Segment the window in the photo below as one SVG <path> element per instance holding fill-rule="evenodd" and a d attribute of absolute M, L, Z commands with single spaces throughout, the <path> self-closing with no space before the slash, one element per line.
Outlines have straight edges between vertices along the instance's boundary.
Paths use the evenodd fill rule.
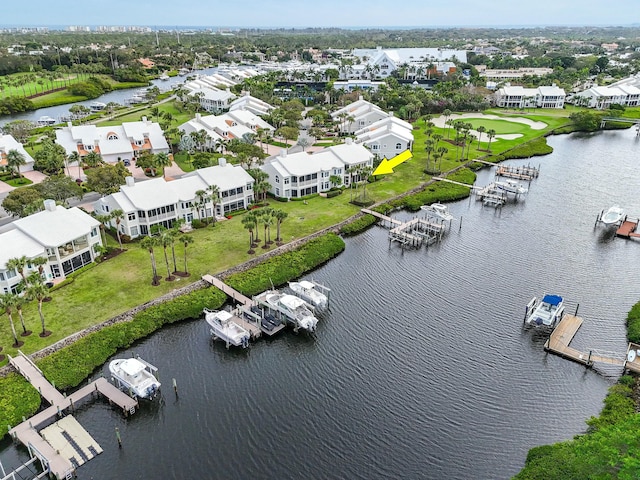
<path fill-rule="evenodd" d="M 396 147 L 395 145 L 396 150 L 401 150 L 402 148 L 402 144 L 398 142 L 397 144 L 396 142 Z"/>
<path fill-rule="evenodd" d="M 138 217 L 141 218 L 145 218 L 146 216 L 146 215 L 145 211 L 138 211 Z"/>
<path fill-rule="evenodd" d="M 252 184 L 248 183 L 246 186 L 246 190 L 252 190 Z"/>
<path fill-rule="evenodd" d="M 135 220 L 136 216 L 136 214 L 134 213 L 128 213 L 128 220 L 131 221 Z"/>
<path fill-rule="evenodd" d="M 103 205 L 103 208 L 106 213 L 107 213 L 111 210 L 110 209 L 109 205 Z"/>
<path fill-rule="evenodd" d="M 290 183 L 290 179 L 288 177 L 284 179 L 284 184 L 287 185 Z"/>
<path fill-rule="evenodd" d="M 372 150 L 374 150 L 375 151 L 380 149 L 380 146 L 377 144 L 372 144 L 370 145 L 371 149 Z"/>
<path fill-rule="evenodd" d="M 5 280 L 5 276 L 3 272 L 0 272 L 0 281 L 4 281 Z"/>
<path fill-rule="evenodd" d="M 84 145 L 84 149 L 87 151 L 92 151 L 93 149 L 93 145 Z"/>
<path fill-rule="evenodd" d="M 134 237 L 138 236 L 138 227 L 136 226 L 132 226 L 130 230 L 131 232 L 131 236 Z"/>
<path fill-rule="evenodd" d="M 114 133 L 109 133 L 108 137 L 106 138 L 109 140 L 118 140 L 118 136 Z"/>
<path fill-rule="evenodd" d="M 96 237 L 98 234 L 98 230 L 95 226 L 93 229 L 92 227 L 91 233 L 91 237 Z"/>
<path fill-rule="evenodd" d="M 275 175 L 275 183 L 280 183 L 280 180 L 278 175 Z"/>
<path fill-rule="evenodd" d="M 280 195 L 280 191 L 279 188 L 275 188 L 275 195 L 278 196 Z"/>

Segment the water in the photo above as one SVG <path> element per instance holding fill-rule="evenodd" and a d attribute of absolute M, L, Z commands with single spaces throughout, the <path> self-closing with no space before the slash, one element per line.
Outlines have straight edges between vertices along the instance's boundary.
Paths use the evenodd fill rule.
<path fill-rule="evenodd" d="M 89 107 L 95 102 L 100 102 L 106 104 L 110 102 L 114 102 L 122 105 L 136 93 L 140 88 L 127 89 L 111 91 L 97 98 L 85 101 L 77 102 L 70 104 L 41 108 L 33 111 L 19 113 L 13 115 L 0 117 L 0 126 L 12 121 L 19 120 L 27 120 L 35 122 L 40 118 L 47 115 L 60 121 L 61 117 L 69 115 L 69 108 L 73 105 L 77 104 Z M 152 80 L 149 86 L 156 86 L 163 92 L 173 89 L 177 84 L 186 82 L 186 76 L 175 76 L 163 81 L 158 79 Z M 217 68 L 213 67 L 197 71 L 198 74 L 205 75 L 210 75 L 217 72 Z"/>
<path fill-rule="evenodd" d="M 555 153 L 539 160 L 542 175 L 532 183 L 526 200 L 495 210 L 470 199 L 451 204 L 453 215 L 463 219 L 461 231 L 456 223 L 441 245 L 410 252 L 388 244 L 387 231 L 378 226 L 348 240 L 345 252 L 309 276 L 332 288 L 331 310 L 321 318 L 316 338 L 290 332 L 254 343 L 248 351 L 231 351 L 209 341 L 203 321 L 191 321 L 164 329 L 119 355 L 135 352 L 159 367 L 164 387 L 161 405 L 146 405 L 128 420 L 102 400 L 88 404 L 75 416 L 106 451 L 79 469 L 79 479 L 215 478 L 224 479 L 306 478 L 311 479 L 497 479 L 508 478 L 520 470 L 530 447 L 569 439 L 586 429 L 585 419 L 600 412 L 606 391 L 620 373 L 614 370 L 593 371 L 543 351 L 544 336 L 522 328 L 524 307 L 531 297 L 547 293 L 563 294 L 572 313 L 578 304 L 585 321 L 572 346 L 624 352 L 626 348 L 624 320 L 629 309 L 640 297 L 637 269 L 640 259 L 640 244 L 611 237 L 611 233 L 592 226 L 599 211 L 619 202 L 632 216 L 640 214 L 637 179 L 631 177 L 640 146 L 632 131 L 550 137 Z M 6 467 L 27 458 L 26 450 L 4 443 L 0 458 Z M 481 173 L 477 185 L 485 185 L 493 178 L 490 170 Z M 125 448 L 117 449 L 114 427 L 120 428 Z M 178 379 L 179 399 L 172 392 L 171 377 Z"/>

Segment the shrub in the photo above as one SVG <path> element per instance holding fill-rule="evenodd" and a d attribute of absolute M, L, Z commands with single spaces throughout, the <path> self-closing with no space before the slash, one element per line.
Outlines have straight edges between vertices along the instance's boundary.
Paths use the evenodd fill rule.
<path fill-rule="evenodd" d="M 3 427 L 3 433 L 7 433 L 7 426 L 14 426 L 21 422 L 23 417 L 29 416 L 39 408 L 41 401 L 38 391 L 31 386 L 22 376 L 16 373 L 10 373 L 5 377 L 0 379 L 0 423 Z"/>
<path fill-rule="evenodd" d="M 365 215 L 349 223 L 342 226 L 340 230 L 340 233 L 346 236 L 354 235 L 359 233 L 365 230 L 371 226 L 376 223 L 376 217 L 369 214 L 365 214 Z"/>
<path fill-rule="evenodd" d="M 198 219 L 195 219 L 191 221 L 191 224 L 194 229 L 197 229 L 205 227 L 205 223 L 202 221 Z"/>
<path fill-rule="evenodd" d="M 627 316 L 626 322 L 627 330 L 627 336 L 629 341 L 637 344 L 640 343 L 640 301 L 632 307 Z"/>
<path fill-rule="evenodd" d="M 342 194 L 342 190 L 338 190 L 333 190 L 326 192 L 326 198 L 332 198 Z"/>

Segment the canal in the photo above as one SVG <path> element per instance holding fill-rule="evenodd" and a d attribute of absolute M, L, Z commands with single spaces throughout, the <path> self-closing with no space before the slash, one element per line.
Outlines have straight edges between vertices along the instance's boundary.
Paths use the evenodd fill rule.
<path fill-rule="evenodd" d="M 599 211 L 619 203 L 632 216 L 640 215 L 636 166 L 640 143 L 633 130 L 548 138 L 555 153 L 530 161 L 542 169 L 525 199 L 496 210 L 468 198 L 449 206 L 458 220 L 442 242 L 427 249 L 405 251 L 388 243 L 386 230 L 377 226 L 347 241 L 346 252 L 308 276 L 332 288 L 331 310 L 322 315 L 315 338 L 287 331 L 270 340 L 261 339 L 245 351 L 227 351 L 222 344 L 213 344 L 201 319 L 163 329 L 117 356 L 139 355 L 159 367 L 164 388 L 160 403 L 146 405 L 128 420 L 101 400 L 83 406 L 75 416 L 104 449 L 104 453 L 79 469 L 79 479 L 217 478 L 405 479 L 505 479 L 520 471 L 530 447 L 569 439 L 586 430 L 585 420 L 600 412 L 606 392 L 620 373 L 614 369 L 590 370 L 543 351 L 544 335 L 522 327 L 524 308 L 531 297 L 553 292 L 564 296 L 571 313 L 578 307 L 585 321 L 572 346 L 622 352 L 626 349 L 624 321 L 629 308 L 640 299 L 640 243 L 614 238 L 613 232 L 593 225 Z M 6 468 L 28 458 L 25 450 L 3 441 L 0 458 Z M 486 185 L 494 178 L 491 169 L 480 172 L 477 185 Z M 120 429 L 124 448 L 117 448 L 115 427 Z M 177 379 L 178 397 L 171 388 L 171 378 Z"/>

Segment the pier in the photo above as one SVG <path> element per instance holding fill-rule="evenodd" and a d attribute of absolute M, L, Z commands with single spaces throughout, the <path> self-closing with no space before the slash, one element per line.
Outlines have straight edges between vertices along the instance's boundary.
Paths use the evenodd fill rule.
<path fill-rule="evenodd" d="M 499 176 L 516 179 L 518 180 L 529 181 L 533 179 L 538 177 L 540 169 L 539 167 L 525 166 L 498 165 L 495 174 Z"/>
<path fill-rule="evenodd" d="M 240 303 L 249 308 L 256 303 L 255 302 L 231 287 L 216 277 L 208 274 L 202 275 L 202 280 L 203 280 L 217 288 L 233 299 L 235 302 Z"/>
<path fill-rule="evenodd" d="M 21 442 L 29 451 L 31 458 L 39 459 L 43 470 L 49 473 L 59 480 L 72 478 L 76 468 L 100 453 L 102 449 L 80 425 L 69 416 L 38 432 L 39 428 L 64 414 L 67 409 L 75 410 L 75 404 L 100 393 L 107 398 L 111 404 L 116 404 L 126 415 L 135 413 L 138 402 L 111 384 L 103 377 L 65 397 L 44 377 L 41 371 L 29 358 L 19 351 L 18 357 L 9 357 L 10 364 L 37 389 L 50 406 L 8 431 L 13 439 Z"/>
<path fill-rule="evenodd" d="M 597 350 L 590 350 L 586 353 L 569 346 L 571 342 L 584 322 L 582 318 L 574 315 L 565 314 L 553 331 L 544 346 L 545 350 L 586 366 L 591 367 L 595 363 L 602 363 L 616 366 L 625 367 L 624 355 L 613 352 L 601 352 Z"/>
<path fill-rule="evenodd" d="M 383 221 L 383 226 L 387 223 L 390 229 L 389 236 L 390 242 L 397 242 L 404 246 L 419 248 L 424 242 L 427 246 L 441 240 L 446 229 L 446 221 L 438 222 L 424 218 L 415 217 L 409 221 L 403 222 L 377 212 L 367 209 L 361 209 L 363 213 L 370 214 Z"/>
<path fill-rule="evenodd" d="M 619 227 L 616 231 L 616 236 L 624 238 L 640 238 L 640 233 L 636 232 L 638 226 L 639 220 L 633 220 L 625 218 Z"/>

